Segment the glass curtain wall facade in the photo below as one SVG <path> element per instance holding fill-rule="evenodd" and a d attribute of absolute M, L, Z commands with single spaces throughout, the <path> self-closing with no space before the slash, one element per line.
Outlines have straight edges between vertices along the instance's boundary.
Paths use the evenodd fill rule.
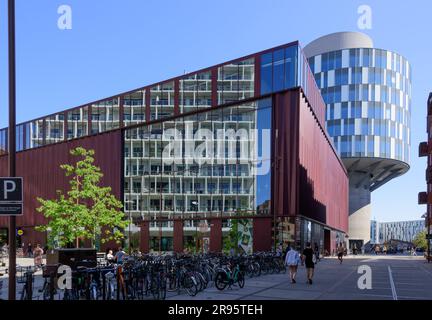
<path fill-rule="evenodd" d="M 308 60 L 318 86 L 327 105 L 326 113 L 327 129 L 334 143 L 342 158 L 351 157 L 366 157 L 389 158 L 409 163 L 411 102 L 411 68 L 409 62 L 399 54 L 385 50 L 369 48 L 355 48 L 328 52 L 312 57 Z"/>
<path fill-rule="evenodd" d="M 356 32 L 341 32 L 324 36 L 312 42 L 305 48 L 309 64 L 326 105 L 326 128 L 349 173 L 350 190 L 349 201 L 350 212 L 349 223 L 350 247 L 364 244 L 370 241 L 371 193 L 392 179 L 401 175 L 408 171 L 410 162 L 411 83 L 412 72 L 410 64 L 405 57 L 391 51 L 373 48 L 373 42 L 367 35 Z"/>
<path fill-rule="evenodd" d="M 209 218 L 253 216 L 264 213 L 257 208 L 270 201 L 270 157 L 261 157 L 262 154 L 270 155 L 270 141 L 265 141 L 262 135 L 269 137 L 271 130 L 271 98 L 229 107 L 219 108 L 154 124 L 126 130 L 125 135 L 124 173 L 125 177 L 124 195 L 125 211 L 133 223 L 145 220 L 150 220 L 150 247 L 155 251 L 172 251 L 173 220 L 178 218 L 185 220 L 184 227 L 185 246 L 195 248 L 197 238 L 209 238 L 197 233 L 208 233 Z M 252 235 L 245 233 L 240 242 L 248 249 L 252 243 Z M 252 228 L 251 223 L 244 223 L 242 228 Z M 266 173 L 258 168 L 268 168 Z M 230 228 L 231 224 L 227 224 L 226 228 Z"/>

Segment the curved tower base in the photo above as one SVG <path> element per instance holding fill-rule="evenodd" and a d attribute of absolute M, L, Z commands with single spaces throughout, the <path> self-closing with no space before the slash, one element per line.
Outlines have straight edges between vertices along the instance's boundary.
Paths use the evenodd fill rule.
<path fill-rule="evenodd" d="M 370 193 L 369 189 L 360 188 L 350 185 L 349 210 L 349 229 L 348 234 L 349 246 L 351 249 L 355 242 L 359 250 L 362 245 L 370 241 L 370 226 L 371 214 Z"/>

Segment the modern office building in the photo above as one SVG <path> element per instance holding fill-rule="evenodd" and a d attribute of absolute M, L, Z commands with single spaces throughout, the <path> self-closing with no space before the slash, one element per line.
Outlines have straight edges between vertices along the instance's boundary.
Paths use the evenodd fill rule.
<path fill-rule="evenodd" d="M 96 163 L 104 173 L 103 184 L 111 186 L 114 195 L 123 201 L 125 213 L 131 223 L 126 233 L 127 241 L 143 251 L 182 251 L 184 247 L 205 251 L 221 251 L 226 245 L 240 247 L 246 252 L 269 250 L 278 242 L 291 242 L 301 246 L 310 241 L 329 251 L 333 250 L 338 242 L 343 241 L 348 227 L 348 178 L 346 170 L 325 129 L 325 104 L 298 42 L 294 42 L 185 75 L 17 125 L 17 174 L 24 178 L 25 215 L 18 218 L 17 225 L 25 232 L 20 241 L 45 243 L 45 235 L 34 231 L 33 227 L 44 222 L 44 217 L 34 211 L 39 205 L 35 197 L 54 198 L 56 189 L 67 189 L 68 183 L 59 165 L 73 161 L 69 149 L 78 146 L 95 149 Z M 0 149 L 7 150 L 7 128 L 0 131 Z M 0 176 L 7 173 L 7 157 L 4 153 L 0 158 Z M 227 240 L 234 227 L 238 238 Z M 3 217 L 0 221 L 0 228 L 7 228 L 7 221 Z"/>
<path fill-rule="evenodd" d="M 417 235 L 421 232 L 425 230 L 425 221 L 423 220 L 404 221 L 388 222 L 378 222 L 372 219 L 371 224 L 371 228 L 374 232 L 371 235 L 371 244 L 382 244 L 390 242 L 391 240 L 395 240 L 405 242 L 412 242 Z M 372 228 L 373 225 L 376 228 Z"/>
<path fill-rule="evenodd" d="M 354 32 L 342 32 L 324 36 L 305 46 L 304 51 L 326 104 L 326 124 L 328 132 L 345 165 L 349 175 L 349 233 L 350 246 L 357 242 L 358 247 L 370 240 L 370 225 L 371 211 L 370 198 L 372 192 L 392 179 L 408 172 L 410 159 L 411 66 L 404 57 L 392 51 L 374 48 L 372 40 L 365 34 Z"/>
<path fill-rule="evenodd" d="M 380 243 L 385 243 L 391 240 L 398 240 L 406 242 L 412 242 L 417 235 L 421 232 L 425 230 L 425 225 L 424 220 L 415 220 L 413 221 L 406 221 L 388 222 L 384 222 L 380 223 L 379 239 Z"/>
<path fill-rule="evenodd" d="M 379 244 L 379 222 L 375 220 L 371 220 L 370 223 L 370 244 Z"/>

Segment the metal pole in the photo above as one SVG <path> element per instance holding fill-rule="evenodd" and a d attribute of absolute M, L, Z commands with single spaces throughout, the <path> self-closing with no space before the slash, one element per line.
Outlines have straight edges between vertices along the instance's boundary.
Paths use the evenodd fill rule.
<path fill-rule="evenodd" d="M 16 125 L 16 116 L 15 112 L 16 108 L 16 85 L 15 52 L 15 0 L 8 0 L 8 39 L 9 79 L 9 125 L 8 129 L 9 149 L 8 157 L 9 175 L 11 177 L 15 177 L 16 173 L 15 157 L 16 149 L 15 129 Z M 8 296 L 9 300 L 16 300 L 16 217 L 12 215 L 9 219 L 9 283 Z"/>
<path fill-rule="evenodd" d="M 428 227 L 427 238 L 428 236 L 427 243 L 427 262 L 430 263 L 430 245 L 431 239 L 429 238 L 430 236 L 430 224 L 431 214 L 430 205 L 428 205 L 427 214 L 427 221 Z"/>

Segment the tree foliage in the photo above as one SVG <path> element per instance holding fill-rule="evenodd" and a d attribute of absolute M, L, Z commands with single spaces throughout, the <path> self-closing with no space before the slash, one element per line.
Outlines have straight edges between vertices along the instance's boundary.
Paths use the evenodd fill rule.
<path fill-rule="evenodd" d="M 229 254 L 231 249 L 234 249 L 234 253 L 238 253 L 239 232 L 238 229 L 239 221 L 236 219 L 232 219 L 231 222 L 231 226 L 228 235 L 223 238 L 223 251 L 228 254 Z"/>
<path fill-rule="evenodd" d="M 125 237 L 121 231 L 127 227 L 128 223 L 122 210 L 122 203 L 111 194 L 111 187 L 100 187 L 100 181 L 103 175 L 99 167 L 94 165 L 94 150 L 87 150 L 81 147 L 70 150 L 71 155 L 78 158 L 75 164 L 64 164 L 59 167 L 65 171 L 65 176 L 70 178 L 69 187 L 65 195 L 62 190 L 57 190 L 57 199 L 51 200 L 36 198 L 42 205 L 36 210 L 43 214 L 48 221 L 46 225 L 39 226 L 35 229 L 42 232 L 50 231 L 48 241 L 51 245 L 56 242 L 60 248 L 72 243 L 78 238 L 91 240 L 93 247 L 96 239 L 100 238 L 102 243 L 113 240 L 118 242 Z"/>
<path fill-rule="evenodd" d="M 413 244 L 417 247 L 415 248 L 420 248 L 426 250 L 427 248 L 426 231 L 427 230 L 424 230 L 417 234 L 413 241 Z"/>

